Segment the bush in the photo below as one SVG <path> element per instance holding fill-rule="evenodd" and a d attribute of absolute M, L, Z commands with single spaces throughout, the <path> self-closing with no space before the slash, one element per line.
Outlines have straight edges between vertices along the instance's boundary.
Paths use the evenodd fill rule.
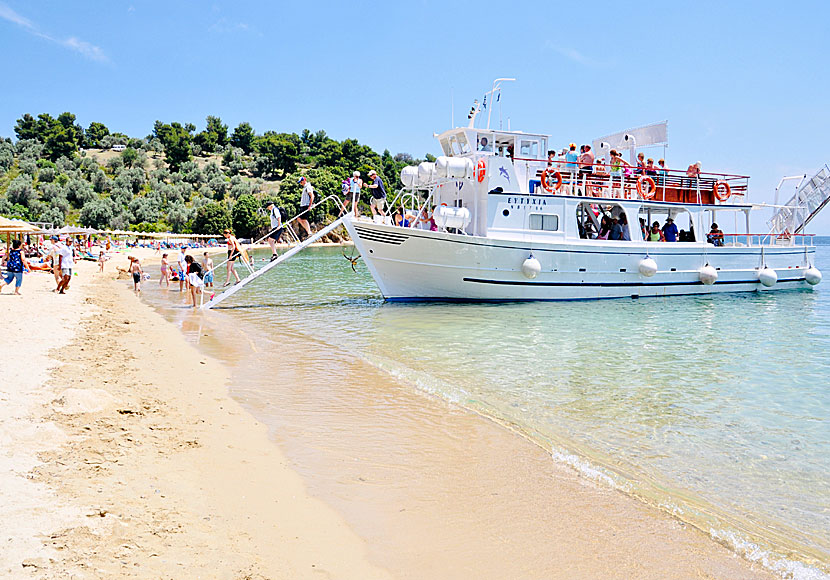
<path fill-rule="evenodd" d="M 234 204 L 232 212 L 232 217 L 233 229 L 236 235 L 246 238 L 254 238 L 268 223 L 266 216 L 260 212 L 261 203 L 252 195 L 247 194 L 239 197 Z"/>
<path fill-rule="evenodd" d="M 198 209 L 191 225 L 191 229 L 194 233 L 203 234 L 221 235 L 222 230 L 231 227 L 232 223 L 231 216 L 227 206 L 222 203 L 211 202 L 203 206 Z"/>
<path fill-rule="evenodd" d="M 32 185 L 32 177 L 28 175 L 24 174 L 12 179 L 7 191 L 8 200 L 13 204 L 18 204 L 24 207 L 28 207 L 30 203 L 36 200 L 37 196 Z"/>
<path fill-rule="evenodd" d="M 116 207 L 113 201 L 107 198 L 95 199 L 86 203 L 81 210 L 79 220 L 83 225 L 99 229 L 104 229 L 108 227 L 116 212 Z"/>

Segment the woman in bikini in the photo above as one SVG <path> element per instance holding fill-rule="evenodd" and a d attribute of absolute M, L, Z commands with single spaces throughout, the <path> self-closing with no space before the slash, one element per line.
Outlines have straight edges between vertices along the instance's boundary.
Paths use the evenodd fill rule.
<path fill-rule="evenodd" d="M 159 287 L 164 282 L 165 286 L 169 288 L 170 272 L 170 267 L 167 253 L 162 254 L 160 270 Z"/>
<path fill-rule="evenodd" d="M 241 280 L 234 268 L 236 260 L 242 256 L 242 250 L 237 239 L 229 229 L 225 229 L 223 234 L 227 242 L 228 249 L 227 252 L 228 257 L 227 262 L 227 276 L 225 286 L 231 285 L 231 275 L 235 276 L 236 283 L 240 282 Z"/>

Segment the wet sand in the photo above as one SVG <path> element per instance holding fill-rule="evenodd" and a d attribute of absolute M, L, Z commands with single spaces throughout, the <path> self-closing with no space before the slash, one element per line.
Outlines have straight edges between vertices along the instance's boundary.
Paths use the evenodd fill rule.
<path fill-rule="evenodd" d="M 92 274 L 95 266 L 88 263 L 67 304 L 69 314 L 38 331 L 54 307 L 47 285 L 28 275 L 23 289 L 33 296 L 7 315 L 17 333 L 27 332 L 29 359 L 26 406 L 3 416 L 4 456 L 2 482 L 16 484 L 14 510 L 4 505 L 1 541 L 17 549 L 3 552 L 2 574 L 22 578 L 113 577 L 170 578 L 772 578 L 769 574 L 680 522 L 625 495 L 602 487 L 553 462 L 545 450 L 492 422 L 413 390 L 365 363 L 291 330 L 290 324 L 268 335 L 232 322 L 232 314 L 187 312 L 181 295 L 171 295 L 173 325 L 132 294 L 130 281 Z M 22 436 L 26 428 L 56 433 L 52 440 Z"/>

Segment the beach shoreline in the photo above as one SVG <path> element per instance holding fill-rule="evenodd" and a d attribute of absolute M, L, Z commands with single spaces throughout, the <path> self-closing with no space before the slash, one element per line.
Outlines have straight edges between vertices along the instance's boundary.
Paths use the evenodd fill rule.
<path fill-rule="evenodd" d="M 45 516 L 19 532 L 10 525 L 25 519 L 26 502 L 7 521 L 7 534 L 21 549 L 5 555 L 2 569 L 12 577 L 126 577 L 311 578 L 326 572 L 333 578 L 470 578 L 537 577 L 560 578 L 685 578 L 692 577 L 773 578 L 769 572 L 740 558 L 699 531 L 618 492 L 600 487 L 552 461 L 546 451 L 489 420 L 409 390 L 378 370 L 357 362 L 339 369 L 342 384 L 322 385 L 331 376 L 319 373 L 320 350 L 299 333 L 285 333 L 281 350 L 271 356 L 291 356 L 280 379 L 287 387 L 278 403 L 291 410 L 280 430 L 260 420 L 265 416 L 250 398 L 264 379 L 249 371 L 251 359 L 238 358 L 239 366 L 210 355 L 223 353 L 208 317 L 191 312 L 187 328 L 178 328 L 134 295 L 127 280 L 113 281 L 113 262 L 102 277 L 89 262 L 68 295 L 78 313 L 60 322 L 63 341 L 50 346 L 62 364 L 30 382 L 47 385 L 30 407 L 42 407 L 41 416 L 24 416 L 21 422 L 48 422 L 61 436 L 50 448 L 27 440 L 14 445 L 36 453 L 38 463 L 16 478 L 46 491 L 38 500 Z M 335 438 L 307 405 L 324 408 L 326 395 L 350 401 L 353 413 L 338 412 Z M 48 291 L 47 274 L 27 276 L 23 291 L 41 299 Z M 394 413 L 378 412 L 380 398 Z M 152 264 L 149 251 L 134 251 Z M 35 325 L 49 313 L 35 314 Z M 345 456 L 361 459 L 344 463 Z"/>

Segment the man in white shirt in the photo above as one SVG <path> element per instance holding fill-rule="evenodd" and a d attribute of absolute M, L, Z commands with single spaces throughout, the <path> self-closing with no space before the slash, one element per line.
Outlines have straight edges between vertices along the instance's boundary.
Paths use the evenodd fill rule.
<path fill-rule="evenodd" d="M 73 252 L 72 248 L 61 242 L 57 242 L 57 249 L 61 275 L 61 279 L 56 290 L 61 294 L 65 294 L 65 291 L 68 287 L 72 275 L 72 271 L 74 264 Z"/>
<path fill-rule="evenodd" d="M 284 232 L 284 228 L 282 224 L 282 217 L 279 208 L 272 202 L 268 202 L 267 208 L 269 212 L 271 231 L 267 239 L 267 241 L 272 251 L 271 262 L 277 258 L 276 245 L 280 240 L 281 236 Z"/>

